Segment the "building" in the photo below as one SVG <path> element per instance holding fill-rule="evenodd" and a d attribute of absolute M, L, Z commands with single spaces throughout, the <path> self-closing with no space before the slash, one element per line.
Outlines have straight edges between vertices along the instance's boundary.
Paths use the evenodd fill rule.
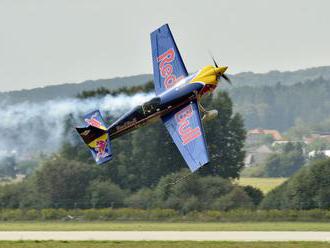
<path fill-rule="evenodd" d="M 270 143 L 274 141 L 285 141 L 285 140 L 282 136 L 279 131 L 270 129 L 252 129 L 247 132 L 246 144 L 249 146 L 252 145 L 259 145 L 267 143 Z"/>
<path fill-rule="evenodd" d="M 255 166 L 259 164 L 264 164 L 268 157 L 276 152 L 271 149 L 266 145 L 262 145 L 256 149 L 251 150 L 247 151 L 246 156 L 244 160 L 244 163 L 246 167 L 250 167 Z"/>
<path fill-rule="evenodd" d="M 316 133 L 317 132 L 313 133 L 307 136 L 303 137 L 304 143 L 309 144 L 310 144 L 316 141 L 317 140 L 324 140 L 330 143 L 330 132 L 318 132 Z"/>
<path fill-rule="evenodd" d="M 247 136 L 255 137 L 257 136 L 264 135 L 268 135 L 272 136 L 273 140 L 277 141 L 282 140 L 284 140 L 282 136 L 279 131 L 271 129 L 253 129 L 248 131 Z"/>
<path fill-rule="evenodd" d="M 330 157 L 330 150 L 326 150 L 316 151 L 314 150 L 308 153 L 308 157 L 311 158 L 315 157 L 317 155 L 322 154 L 328 157 Z"/>

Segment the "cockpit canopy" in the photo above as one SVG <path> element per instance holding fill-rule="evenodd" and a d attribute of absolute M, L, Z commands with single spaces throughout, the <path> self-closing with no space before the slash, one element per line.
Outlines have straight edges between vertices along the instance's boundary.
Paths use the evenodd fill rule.
<path fill-rule="evenodd" d="M 142 107 L 143 111 L 145 115 L 150 115 L 160 110 L 161 101 L 160 97 L 156 97 L 154 98 L 153 98 L 149 101 L 143 104 Z"/>

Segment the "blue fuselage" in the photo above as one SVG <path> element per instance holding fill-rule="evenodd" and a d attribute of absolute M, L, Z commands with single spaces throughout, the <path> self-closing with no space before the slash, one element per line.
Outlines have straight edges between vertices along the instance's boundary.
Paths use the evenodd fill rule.
<path fill-rule="evenodd" d="M 139 127 L 154 121 L 171 112 L 177 108 L 194 100 L 202 93 L 205 84 L 201 82 L 197 82 L 191 83 L 189 81 L 190 77 L 187 77 L 183 82 L 170 89 L 146 102 L 141 105 L 137 106 L 122 116 L 111 125 L 109 129 L 110 138 L 113 139 L 118 137 Z"/>

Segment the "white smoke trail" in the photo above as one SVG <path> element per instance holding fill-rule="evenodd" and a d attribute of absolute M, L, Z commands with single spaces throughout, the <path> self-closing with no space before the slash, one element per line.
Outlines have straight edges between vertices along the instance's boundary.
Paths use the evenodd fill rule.
<path fill-rule="evenodd" d="M 67 124 L 69 114 L 76 124 L 79 124 L 79 120 L 83 114 L 98 109 L 102 112 L 106 112 L 118 117 L 121 114 L 151 98 L 154 94 L 148 94 L 140 93 L 132 96 L 123 95 L 113 96 L 109 95 L 102 98 L 76 99 L 56 100 L 52 100 L 40 103 L 23 103 L 2 107 L 0 109 L 0 157 L 13 152 L 22 157 L 28 157 L 43 152 L 51 152 L 56 151 L 65 139 L 70 139 L 70 137 L 64 137 L 63 134 Z"/>

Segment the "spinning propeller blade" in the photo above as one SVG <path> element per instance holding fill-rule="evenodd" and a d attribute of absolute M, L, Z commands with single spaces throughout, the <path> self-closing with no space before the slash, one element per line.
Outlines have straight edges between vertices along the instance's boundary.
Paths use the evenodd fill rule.
<path fill-rule="evenodd" d="M 223 79 L 231 85 L 232 85 L 232 83 L 228 76 L 225 74 L 220 74 L 219 77 L 220 78 L 222 77 Z M 213 61 L 215 67 L 218 68 L 220 67 L 218 65 L 212 54 L 210 54 L 211 57 Z"/>

